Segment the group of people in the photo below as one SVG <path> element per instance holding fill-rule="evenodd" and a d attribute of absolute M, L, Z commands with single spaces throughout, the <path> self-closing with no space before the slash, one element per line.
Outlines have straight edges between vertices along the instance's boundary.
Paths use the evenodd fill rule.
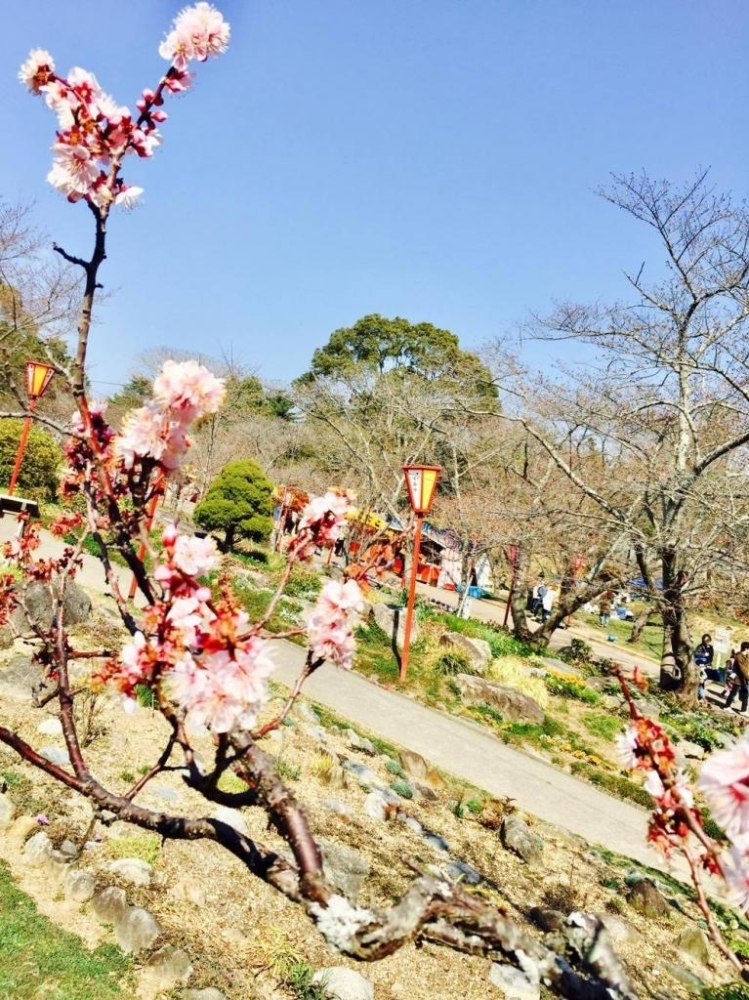
<path fill-rule="evenodd" d="M 725 665 L 725 687 L 723 693 L 725 700 L 723 708 L 729 710 L 738 692 L 741 709 L 742 714 L 746 713 L 749 702 L 749 641 L 743 641 L 738 651 L 732 649 Z M 706 633 L 702 637 L 694 652 L 694 660 L 699 669 L 698 700 L 702 701 L 705 697 L 705 686 L 708 679 L 719 680 L 721 675 L 713 668 L 714 650 L 711 635 Z"/>

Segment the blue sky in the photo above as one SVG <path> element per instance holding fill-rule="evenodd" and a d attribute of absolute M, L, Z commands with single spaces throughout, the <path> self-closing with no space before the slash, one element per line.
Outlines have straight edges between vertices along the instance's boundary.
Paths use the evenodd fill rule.
<path fill-rule="evenodd" d="M 207 354 L 230 353 L 265 379 L 284 383 L 302 372 L 333 330 L 373 311 L 452 329 L 468 350 L 516 329 L 532 310 L 545 311 L 555 299 L 608 300 L 626 293 L 621 271 L 661 257 L 648 232 L 593 194 L 612 172 L 641 171 L 679 181 L 710 165 L 715 185 L 744 198 L 749 147 L 746 109 L 749 8 L 743 0 L 228 0 L 219 6 L 233 27 L 229 53 L 200 67 L 194 92 L 168 103 L 163 145 L 151 162 L 129 161 L 124 177 L 146 188 L 141 208 L 111 218 L 109 258 L 100 273 L 111 296 L 100 313 L 91 353 L 94 387 L 104 394 L 126 379 L 139 351 L 164 344 Z M 55 118 L 16 81 L 17 68 L 32 47 L 48 48 L 63 73 L 76 64 L 90 70 L 117 100 L 133 107 L 142 87 L 154 85 L 165 65 L 156 50 L 179 5 L 158 0 L 5 0 L 0 46 L 0 197 L 36 201 L 38 222 L 71 253 L 88 255 L 92 230 L 83 205 L 70 206 L 45 183 Z M 550 348 L 526 347 L 531 363 L 544 363 Z"/>

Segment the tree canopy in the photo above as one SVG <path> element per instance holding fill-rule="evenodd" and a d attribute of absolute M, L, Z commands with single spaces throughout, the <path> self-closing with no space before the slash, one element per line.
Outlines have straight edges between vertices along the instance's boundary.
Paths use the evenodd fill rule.
<path fill-rule="evenodd" d="M 360 319 L 352 327 L 335 330 L 325 345 L 314 352 L 309 370 L 298 381 L 302 386 L 320 378 L 340 381 L 364 374 L 383 376 L 392 371 L 429 380 L 455 384 L 462 382 L 471 393 L 494 399 L 497 393 L 490 373 L 475 354 L 462 350 L 457 335 L 425 322 L 413 323 L 401 317 L 390 319 L 372 313 Z"/>

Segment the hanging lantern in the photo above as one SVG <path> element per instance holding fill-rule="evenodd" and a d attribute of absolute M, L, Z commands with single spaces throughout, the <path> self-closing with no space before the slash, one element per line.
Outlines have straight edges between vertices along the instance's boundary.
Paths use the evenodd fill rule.
<path fill-rule="evenodd" d="M 435 466 L 404 465 L 403 468 L 411 506 L 414 513 L 422 515 L 429 513 L 442 469 Z"/>

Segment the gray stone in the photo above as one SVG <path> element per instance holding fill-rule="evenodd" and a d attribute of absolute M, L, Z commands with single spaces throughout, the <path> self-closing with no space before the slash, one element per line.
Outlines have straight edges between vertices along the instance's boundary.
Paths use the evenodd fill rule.
<path fill-rule="evenodd" d="M 422 780 L 426 779 L 429 769 L 426 760 L 416 752 L 404 749 L 399 752 L 398 761 L 408 777 L 417 780 Z"/>
<path fill-rule="evenodd" d="M 390 640 L 395 642 L 398 648 L 402 650 L 404 641 L 406 608 L 394 607 L 383 604 L 374 604 L 372 613 L 377 624 Z M 415 642 L 419 634 L 418 624 L 414 615 L 412 622 L 411 631 L 411 643 Z"/>
<path fill-rule="evenodd" d="M 344 734 L 349 741 L 350 746 L 354 749 L 359 750 L 373 756 L 377 755 L 379 752 L 372 742 L 356 733 L 353 729 L 347 729 Z"/>
<path fill-rule="evenodd" d="M 64 749 L 52 746 L 41 747 L 39 753 L 52 763 L 62 767 L 64 767 L 70 764 L 68 753 Z"/>
<path fill-rule="evenodd" d="M 424 829 L 423 834 L 423 838 L 427 844 L 436 850 L 445 853 L 450 851 L 450 846 L 448 841 L 440 835 L 428 830 Z"/>
<path fill-rule="evenodd" d="M 377 789 L 370 792 L 366 797 L 363 804 L 363 812 L 370 818 L 378 822 L 386 820 L 389 810 L 389 801 L 384 795 L 382 789 Z"/>
<path fill-rule="evenodd" d="M 378 775 L 371 768 L 356 761 L 346 759 L 342 765 L 343 769 L 352 773 L 357 777 L 359 781 L 371 785 L 379 784 L 380 780 Z"/>
<path fill-rule="evenodd" d="M 641 879 L 632 886 L 627 896 L 628 903 L 638 912 L 648 917 L 657 919 L 666 915 L 669 911 L 668 903 L 653 883 L 647 879 Z"/>
<path fill-rule="evenodd" d="M 467 704 L 488 704 L 499 711 L 503 718 L 509 721 L 527 721 L 539 725 L 543 723 L 544 713 L 539 704 L 531 697 L 503 684 L 488 681 L 476 676 L 464 674 L 459 674 L 454 678 L 463 699 Z"/>
<path fill-rule="evenodd" d="M 126 954 L 136 954 L 149 949 L 154 945 L 163 932 L 163 929 L 154 916 L 146 910 L 140 907 L 127 907 L 120 917 L 115 921 L 114 930 L 117 943 Z"/>
<path fill-rule="evenodd" d="M 458 632 L 447 632 L 440 637 L 440 644 L 447 647 L 458 650 L 467 656 L 472 671 L 478 674 L 485 674 L 492 660 L 491 647 L 486 640 L 470 637 Z"/>
<path fill-rule="evenodd" d="M 39 831 L 28 839 L 24 846 L 24 863 L 31 867 L 39 867 L 46 864 L 51 857 L 54 849 L 51 841 L 47 834 L 43 831 Z"/>
<path fill-rule="evenodd" d="M 447 871 L 449 877 L 464 884 L 475 886 L 480 884 L 484 881 L 484 877 L 474 868 L 469 864 L 459 860 L 448 864 Z"/>
<path fill-rule="evenodd" d="M 687 740 L 682 740 L 677 745 L 677 754 L 681 754 L 684 758 L 700 760 L 704 759 L 706 755 L 706 751 L 702 746 Z"/>
<path fill-rule="evenodd" d="M 325 872 L 330 882 L 350 900 L 356 904 L 364 879 L 371 873 L 370 865 L 359 853 L 343 844 L 329 841 L 322 841 L 321 846 Z"/>
<path fill-rule="evenodd" d="M 298 701 L 294 707 L 294 713 L 298 718 L 315 725 L 319 725 L 320 720 L 319 716 L 313 707 L 307 701 Z"/>
<path fill-rule="evenodd" d="M 327 799 L 320 802 L 321 807 L 337 815 L 344 817 L 349 817 L 353 816 L 353 810 L 351 806 L 337 799 Z"/>
<path fill-rule="evenodd" d="M 10 826 L 15 816 L 15 808 L 11 799 L 7 796 L 3 794 L 0 794 L 0 830 Z"/>
<path fill-rule="evenodd" d="M 54 619 L 56 601 L 53 597 L 51 586 L 46 582 L 34 581 L 26 587 L 23 594 L 25 609 L 17 608 L 13 613 L 12 619 L 15 626 L 26 633 L 32 627 L 50 629 Z M 63 607 L 65 624 L 69 626 L 86 622 L 91 615 L 92 603 L 88 595 L 79 585 L 68 581 L 66 585 Z"/>
<path fill-rule="evenodd" d="M 155 785 L 150 787 L 150 793 L 165 801 L 174 803 L 179 801 L 181 796 L 177 790 L 165 785 Z"/>
<path fill-rule="evenodd" d="M 183 991 L 182 995 L 182 1000 L 228 1000 L 225 994 L 216 988 L 209 987 L 197 990 L 191 989 Z"/>
<path fill-rule="evenodd" d="M 360 973 L 346 967 L 331 967 L 318 970 L 313 977 L 313 983 L 323 983 L 325 994 L 332 1000 L 374 1000 L 374 985 Z"/>
<path fill-rule="evenodd" d="M 608 932 L 612 940 L 616 943 L 621 943 L 634 944 L 642 940 L 642 936 L 639 930 L 621 916 L 611 913 L 597 913 L 595 915 L 600 921 Z"/>
<path fill-rule="evenodd" d="M 114 924 L 123 917 L 128 908 L 125 891 L 118 887 L 110 886 L 93 895 L 91 902 L 91 909 L 100 922 Z"/>
<path fill-rule="evenodd" d="M 46 719 L 37 726 L 37 732 L 38 732 L 44 735 L 53 736 L 61 735 L 63 731 L 60 719 L 56 717 L 51 717 Z"/>
<path fill-rule="evenodd" d="M 709 952 L 707 936 L 701 928 L 693 926 L 685 929 L 680 933 L 674 943 L 682 952 L 703 965 L 709 964 Z"/>
<path fill-rule="evenodd" d="M 40 686 L 44 678 L 45 673 L 43 667 L 24 656 L 15 656 L 7 664 L 0 666 L 0 694 L 4 698 L 16 701 L 27 701 L 31 699 L 34 690 Z"/>
<path fill-rule="evenodd" d="M 529 864 L 535 864 L 540 860 L 544 842 L 533 832 L 525 821 L 516 815 L 509 815 L 503 819 L 500 831 L 500 839 L 503 846 L 508 850 L 516 854 Z"/>
<path fill-rule="evenodd" d="M 92 899 L 94 895 L 96 882 L 94 875 L 89 872 L 77 869 L 71 869 L 66 872 L 64 887 L 65 897 L 70 900 L 77 902 L 86 902 Z"/>
<path fill-rule="evenodd" d="M 178 983 L 186 983 L 194 971 L 188 955 L 185 951 L 170 944 L 166 944 L 152 955 L 147 964 L 148 970 L 155 974 L 159 987 L 164 991 L 172 989 Z"/>
<path fill-rule="evenodd" d="M 62 841 L 59 847 L 59 852 L 67 858 L 71 860 L 76 859 L 80 853 L 78 847 L 68 839 Z"/>
<path fill-rule="evenodd" d="M 245 818 L 239 809 L 235 809 L 227 806 L 217 806 L 214 811 L 214 818 L 230 826 L 238 832 L 244 835 L 248 832 Z"/>
<path fill-rule="evenodd" d="M 152 884 L 155 874 L 152 865 L 138 858 L 124 858 L 113 861 L 107 865 L 107 870 L 116 874 L 125 881 L 135 885 L 144 886 L 148 886 Z"/>
<path fill-rule="evenodd" d="M 663 967 L 671 976 L 691 991 L 697 993 L 701 992 L 706 984 L 701 978 L 689 970 L 674 963 L 666 962 Z"/>
<path fill-rule="evenodd" d="M 501 990 L 507 1000 L 539 1000 L 540 994 L 540 978 L 538 973 L 531 979 L 517 967 L 494 962 L 491 967 L 489 975 L 490 982 Z"/>
<path fill-rule="evenodd" d="M 533 907 L 529 914 L 530 919 L 541 929 L 546 932 L 554 932 L 560 930 L 566 923 L 566 915 L 562 912 L 553 908 L 537 907 Z"/>

